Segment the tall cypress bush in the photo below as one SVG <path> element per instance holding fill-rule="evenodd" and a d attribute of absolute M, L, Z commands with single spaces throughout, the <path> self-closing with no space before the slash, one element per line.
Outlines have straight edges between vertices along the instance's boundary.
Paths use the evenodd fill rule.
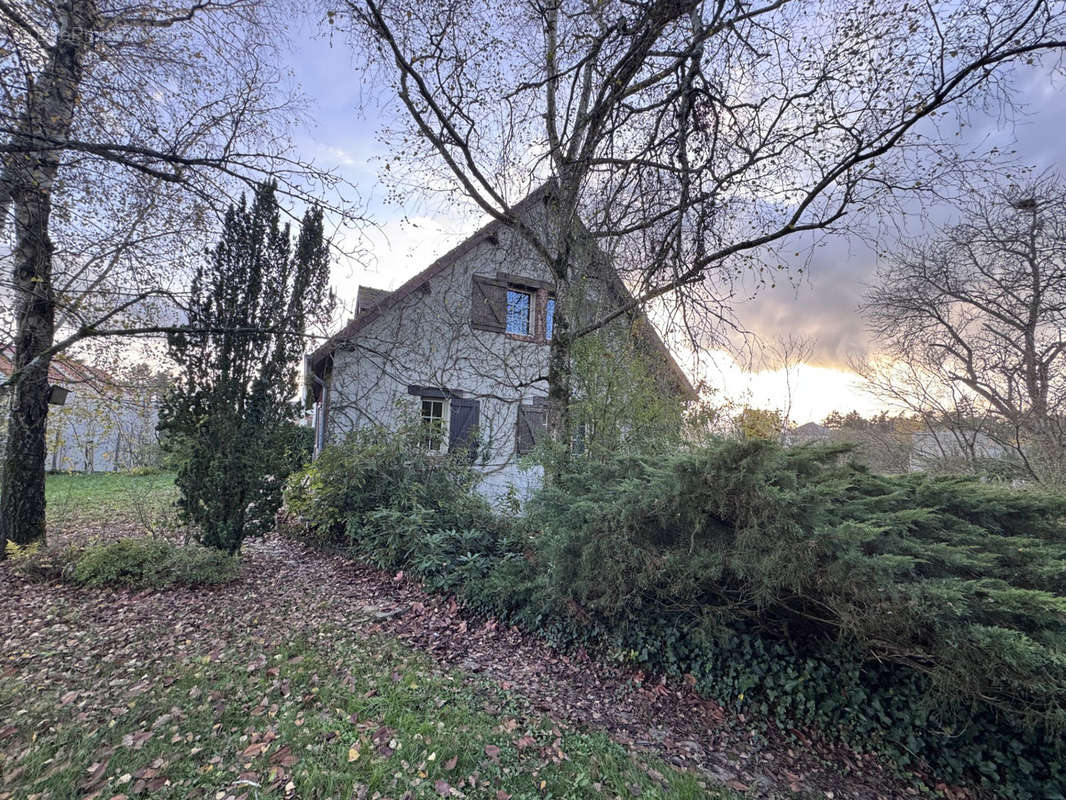
<path fill-rule="evenodd" d="M 289 224 L 282 225 L 274 182 L 263 182 L 255 192 L 250 205 L 244 200 L 228 209 L 219 242 L 199 264 L 192 283 L 187 329 L 168 335 L 168 352 L 181 368 L 180 378 L 161 409 L 159 429 L 178 462 L 179 505 L 186 520 L 198 528 L 202 543 L 235 552 L 246 535 L 272 526 L 284 478 L 304 461 L 304 453 L 291 432 L 298 409 L 295 403 L 300 358 L 305 348 L 304 331 L 314 320 L 327 317 L 332 298 L 328 289 L 329 253 L 323 234 L 323 215 L 319 207 L 307 210 L 294 243 Z"/>

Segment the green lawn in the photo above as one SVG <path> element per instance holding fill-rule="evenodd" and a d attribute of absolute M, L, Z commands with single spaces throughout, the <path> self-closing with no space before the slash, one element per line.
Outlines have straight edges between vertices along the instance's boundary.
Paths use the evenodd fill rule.
<path fill-rule="evenodd" d="M 482 798 L 492 800 L 547 798 L 734 798 L 732 791 L 709 785 L 702 775 L 676 770 L 650 754 L 628 750 L 601 732 L 565 726 L 532 710 L 529 701 L 500 684 L 437 666 L 428 656 L 374 630 L 372 608 L 326 558 L 266 542 L 249 548 L 240 578 L 219 588 L 149 592 L 110 591 L 56 584 L 13 582 L 0 610 L 0 630 L 34 630 L 33 637 L 0 637 L 0 800 L 181 798 L 266 800 L 270 798 Z M 146 507 L 160 511 L 174 500 L 173 475 L 50 475 L 48 482 L 50 525 L 62 527 L 64 539 L 135 528 Z"/>
<path fill-rule="evenodd" d="M 177 495 L 173 472 L 161 472 L 153 474 L 109 473 L 80 474 L 76 473 L 48 474 L 46 482 L 46 500 L 49 526 L 56 529 L 68 530 L 93 526 L 115 525 L 140 527 L 148 532 L 173 521 L 173 502 Z"/>
<path fill-rule="evenodd" d="M 483 798 L 725 798 L 732 795 L 709 789 L 698 776 L 677 771 L 652 758 L 630 753 L 601 734 L 566 730 L 525 710 L 520 699 L 489 684 L 468 685 L 458 673 L 441 673 L 423 656 L 387 638 L 353 639 L 350 633 L 323 629 L 315 641 L 299 639 L 245 661 L 252 648 L 240 646 L 149 676 L 117 700 L 88 686 L 58 686 L 42 691 L 31 679 L 8 678 L 0 683 L 0 717 L 12 723 L 0 729 L 0 797 L 66 798 L 70 797 L 245 798 L 460 797 Z"/>

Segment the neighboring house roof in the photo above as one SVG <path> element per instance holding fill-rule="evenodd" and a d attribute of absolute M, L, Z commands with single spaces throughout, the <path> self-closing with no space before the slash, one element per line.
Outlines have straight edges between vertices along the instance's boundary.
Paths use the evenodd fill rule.
<path fill-rule="evenodd" d="M 50 362 L 48 379 L 50 383 L 68 386 L 76 384 L 88 384 L 94 387 L 113 384 L 114 380 L 110 374 L 67 356 L 55 355 Z M 9 346 L 0 347 L 0 373 L 5 377 L 10 376 L 14 370 L 14 350 Z"/>
<path fill-rule="evenodd" d="M 323 378 L 325 363 L 341 343 L 353 337 L 371 322 L 381 316 L 481 244 L 485 242 L 495 242 L 498 233 L 507 226 L 501 221 L 494 219 L 392 292 L 359 286 L 357 298 L 357 315 L 345 326 L 314 351 L 308 359 L 311 371 Z M 687 400 L 696 400 L 698 394 L 643 311 L 638 310 L 635 317 L 644 323 L 640 326 L 643 338 L 662 357 L 677 382 L 679 391 Z M 547 182 L 511 208 L 518 213 L 545 198 L 551 184 Z M 631 297 L 618 275 L 612 270 L 610 283 L 621 295 L 623 299 Z M 369 292 L 368 299 L 374 300 L 365 304 L 359 301 L 364 292 Z M 316 399 L 318 391 L 315 387 Z"/>

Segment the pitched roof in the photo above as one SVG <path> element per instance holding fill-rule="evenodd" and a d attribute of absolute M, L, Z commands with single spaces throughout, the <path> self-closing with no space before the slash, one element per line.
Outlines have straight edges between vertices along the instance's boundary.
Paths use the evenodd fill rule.
<path fill-rule="evenodd" d="M 55 355 L 50 362 L 48 378 L 49 382 L 56 384 L 61 384 L 68 387 L 74 384 L 87 384 L 96 387 L 115 383 L 112 376 L 103 371 L 65 355 Z M 14 370 L 14 350 L 9 346 L 2 346 L 0 350 L 0 375 L 6 377 L 11 375 Z"/>
<path fill-rule="evenodd" d="M 797 427 L 792 433 L 802 435 L 815 436 L 828 435 L 830 429 L 816 422 L 809 422 Z"/>
<path fill-rule="evenodd" d="M 353 319 L 314 351 L 308 360 L 311 371 L 322 378 L 326 361 L 341 343 L 351 338 L 370 323 L 381 316 L 482 243 L 495 240 L 499 232 L 506 226 L 501 220 L 492 220 L 391 293 L 374 289 L 368 291 L 382 294 L 371 306 L 357 313 Z M 642 310 L 638 310 L 634 317 L 644 323 L 641 327 L 645 341 L 663 358 L 678 384 L 678 391 L 689 400 L 695 400 L 698 396 L 690 381 Z M 546 198 L 552 183 L 547 181 L 511 208 L 513 212 L 519 212 Z M 632 297 L 615 271 L 611 270 L 609 284 L 622 295 L 623 302 Z M 359 286 L 359 294 L 367 290 Z"/>
<path fill-rule="evenodd" d="M 367 310 L 377 305 L 385 297 L 391 293 L 387 290 L 381 289 L 361 285 L 357 287 L 356 305 L 357 313 Z"/>
<path fill-rule="evenodd" d="M 352 337 L 372 321 L 398 304 L 405 298 L 452 265 L 484 241 L 492 239 L 504 226 L 504 222 L 493 220 L 484 226 L 378 302 L 375 306 L 357 315 L 345 326 L 314 351 L 310 358 L 312 371 L 319 372 L 327 357 L 331 355 L 340 343 Z M 512 208 L 516 212 L 528 207 L 545 195 L 547 184 L 537 189 Z"/>

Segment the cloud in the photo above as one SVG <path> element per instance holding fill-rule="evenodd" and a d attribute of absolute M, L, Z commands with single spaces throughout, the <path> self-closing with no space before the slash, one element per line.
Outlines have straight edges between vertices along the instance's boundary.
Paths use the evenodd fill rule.
<path fill-rule="evenodd" d="M 753 299 L 736 304 L 735 312 L 743 325 L 767 343 L 779 336 L 804 335 L 815 339 L 814 365 L 846 370 L 850 355 L 869 352 L 875 348 L 859 310 L 866 288 L 877 278 L 878 260 L 875 253 L 858 238 L 833 237 L 811 255 L 810 269 L 795 286 L 786 283 L 759 291 Z M 972 122 L 960 131 L 966 146 L 977 152 L 988 152 L 992 147 L 1038 172 L 1058 168 L 1066 162 L 1066 137 L 1061 136 L 1066 124 L 1066 103 L 1062 103 L 1062 80 L 1056 81 L 1048 70 L 1035 67 L 1016 71 L 1014 99 L 1020 110 L 1013 122 L 993 115 L 974 112 Z M 921 237 L 931 233 L 935 224 L 952 219 L 956 212 L 948 207 L 933 208 L 926 216 L 891 220 L 900 223 L 910 235 Z M 885 233 L 879 244 L 892 251 L 899 240 Z M 800 259 L 795 259 L 793 267 L 801 266 Z"/>
<path fill-rule="evenodd" d="M 332 283 L 342 304 L 353 305 L 358 285 L 390 290 L 395 289 L 463 240 L 482 223 L 477 216 L 440 210 L 433 214 L 421 216 L 393 216 L 378 226 L 361 231 L 358 238 L 347 243 L 350 250 L 358 250 L 361 258 L 341 260 L 334 265 Z"/>
<path fill-rule="evenodd" d="M 809 261 L 802 263 L 798 260 L 792 265 L 794 280 L 783 280 L 773 287 L 762 287 L 749 299 L 737 303 L 734 310 L 743 327 L 753 333 L 766 345 L 786 336 L 800 336 L 812 339 L 814 343 L 812 365 L 846 369 L 850 355 L 867 352 L 871 343 L 864 321 L 858 311 L 865 289 L 875 278 L 877 267 L 876 255 L 865 245 L 837 237 L 827 241 L 812 254 Z"/>
<path fill-rule="evenodd" d="M 713 351 L 704 363 L 700 377 L 716 392 L 711 398 L 712 402 L 728 402 L 735 405 L 777 410 L 787 413 L 789 401 L 789 385 L 791 381 L 791 403 L 790 420 L 797 424 L 813 421 L 822 421 L 831 412 L 856 410 L 865 415 L 876 414 L 885 405 L 864 391 L 861 378 L 848 370 L 808 364 L 799 365 L 788 377 L 783 369 L 750 371 L 725 350 Z"/>

